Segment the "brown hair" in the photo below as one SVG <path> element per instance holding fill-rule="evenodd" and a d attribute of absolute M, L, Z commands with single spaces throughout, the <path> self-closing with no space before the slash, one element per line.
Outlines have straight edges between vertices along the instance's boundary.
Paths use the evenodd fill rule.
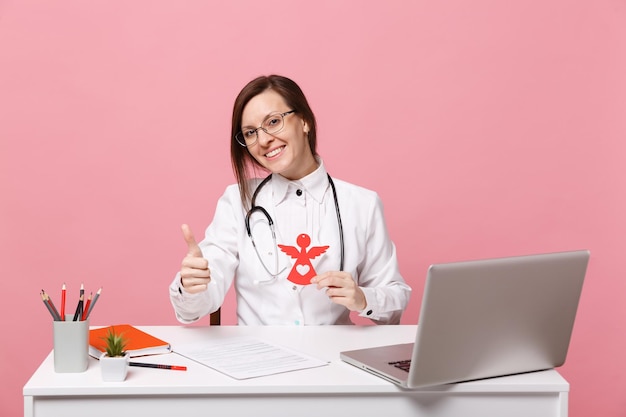
<path fill-rule="evenodd" d="M 282 96 L 288 106 L 298 114 L 309 126 L 308 136 L 310 148 L 314 157 L 317 157 L 316 124 L 315 117 L 304 94 L 298 85 L 287 77 L 275 75 L 260 76 L 249 82 L 239 93 L 234 103 L 232 117 L 231 140 L 231 162 L 238 185 L 243 205 L 247 207 L 250 202 L 252 194 L 248 180 L 252 178 L 251 173 L 255 167 L 263 168 L 250 154 L 247 148 L 240 145 L 235 138 L 241 127 L 243 110 L 251 99 L 269 89 L 273 90 Z"/>

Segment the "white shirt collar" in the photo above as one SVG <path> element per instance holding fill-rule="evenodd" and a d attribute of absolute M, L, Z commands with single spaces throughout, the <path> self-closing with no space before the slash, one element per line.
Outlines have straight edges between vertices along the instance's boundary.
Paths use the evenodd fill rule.
<path fill-rule="evenodd" d="M 324 195 L 329 185 L 328 175 L 321 158 L 317 158 L 319 165 L 317 169 L 310 174 L 298 180 L 293 181 L 287 179 L 279 174 L 272 174 L 271 186 L 275 204 L 278 205 L 284 201 L 291 186 L 302 190 L 310 195 L 313 199 L 319 203 L 323 201 Z"/>

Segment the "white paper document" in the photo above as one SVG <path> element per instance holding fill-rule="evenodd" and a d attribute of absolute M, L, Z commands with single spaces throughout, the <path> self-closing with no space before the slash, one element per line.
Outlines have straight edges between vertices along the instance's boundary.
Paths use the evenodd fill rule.
<path fill-rule="evenodd" d="M 251 337 L 238 337 L 226 339 L 213 340 L 174 346 L 174 351 L 177 353 L 236 379 L 245 379 L 310 368 L 327 365 L 329 363 L 301 353 Z"/>

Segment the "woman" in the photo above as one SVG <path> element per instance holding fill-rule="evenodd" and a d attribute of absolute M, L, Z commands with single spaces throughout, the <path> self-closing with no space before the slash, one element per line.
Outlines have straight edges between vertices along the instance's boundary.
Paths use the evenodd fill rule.
<path fill-rule="evenodd" d="M 233 281 L 236 289 L 238 323 L 242 325 L 302 325 L 351 324 L 351 310 L 380 324 L 397 324 L 407 304 L 411 291 L 399 273 L 395 247 L 388 235 L 381 202 L 377 193 L 330 177 L 316 150 L 316 120 L 299 85 L 285 77 L 273 75 L 258 77 L 245 86 L 234 102 L 232 122 L 231 159 L 238 184 L 229 186 L 218 202 L 214 218 L 199 245 L 187 224 L 181 227 L 189 250 L 170 288 L 170 296 L 178 321 L 189 324 L 218 309 Z M 265 178 L 256 178 L 258 170 L 271 174 Z"/>

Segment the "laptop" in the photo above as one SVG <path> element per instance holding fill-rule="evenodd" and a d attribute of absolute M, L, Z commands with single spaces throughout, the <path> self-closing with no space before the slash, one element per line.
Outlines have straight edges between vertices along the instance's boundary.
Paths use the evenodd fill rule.
<path fill-rule="evenodd" d="M 428 270 L 415 342 L 340 352 L 340 358 L 344 361 L 408 389 L 549 369 L 563 365 L 565 361 L 590 253 L 586 250 L 449 263 L 431 265 Z"/>

